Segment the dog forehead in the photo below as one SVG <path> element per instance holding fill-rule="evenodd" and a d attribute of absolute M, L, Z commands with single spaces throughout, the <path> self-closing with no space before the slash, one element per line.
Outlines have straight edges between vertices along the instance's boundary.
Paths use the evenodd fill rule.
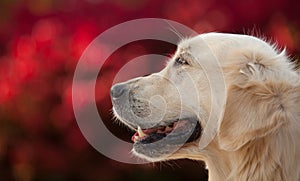
<path fill-rule="evenodd" d="M 242 44 L 250 44 L 254 45 L 255 44 L 266 45 L 266 42 L 265 42 L 258 38 L 252 36 L 246 35 L 233 34 L 221 33 L 207 33 L 203 34 L 200 34 L 196 36 L 189 38 L 184 39 L 179 43 L 178 47 L 189 50 L 190 49 L 194 47 L 202 48 L 208 46 L 212 47 L 217 47 L 226 45 L 228 47 L 233 46 L 239 46 Z"/>
<path fill-rule="evenodd" d="M 213 54 L 220 58 L 224 58 L 229 53 L 236 50 L 241 48 L 246 49 L 253 51 L 259 51 L 264 50 L 264 52 L 268 52 L 275 53 L 274 48 L 270 44 L 263 40 L 252 36 L 246 35 L 229 34 L 223 33 L 207 33 L 205 34 L 201 34 L 194 37 L 188 38 L 181 41 L 178 45 L 178 51 L 180 54 L 184 53 L 188 53 L 194 56 L 205 56 L 208 54 Z"/>
<path fill-rule="evenodd" d="M 190 45 L 202 44 L 204 43 L 205 45 L 205 41 L 212 41 L 217 39 L 220 40 L 225 38 L 226 36 L 228 39 L 228 35 L 227 34 L 217 33 L 208 33 L 204 34 L 200 34 L 196 36 L 188 38 L 185 38 L 181 40 L 178 46 L 184 49 L 188 49 L 192 46 Z"/>
<path fill-rule="evenodd" d="M 191 57 L 195 59 L 196 59 L 202 56 L 206 56 L 210 53 L 211 54 L 213 53 L 212 50 L 216 49 L 217 43 L 212 44 L 213 39 L 215 39 L 216 42 L 218 42 L 216 38 L 217 38 L 218 35 L 216 34 L 212 34 L 210 33 L 209 37 L 208 34 L 203 34 L 195 36 L 195 37 L 184 39 L 178 44 L 178 47 L 177 54 L 184 55 L 188 56 L 186 57 Z"/>
<path fill-rule="evenodd" d="M 220 33 L 205 33 L 207 34 L 202 34 L 189 38 L 183 39 L 178 45 L 178 51 L 180 54 L 184 54 L 185 53 L 198 55 L 205 52 L 209 52 L 214 49 L 215 51 L 222 43 L 224 46 L 225 42 L 227 45 L 233 37 L 230 36 L 226 34 Z"/>

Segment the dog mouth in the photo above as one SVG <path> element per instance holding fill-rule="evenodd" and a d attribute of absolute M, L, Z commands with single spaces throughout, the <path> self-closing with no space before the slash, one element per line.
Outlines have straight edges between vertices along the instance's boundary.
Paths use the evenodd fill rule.
<path fill-rule="evenodd" d="M 152 143 L 157 142 L 163 139 L 165 143 L 169 145 L 179 145 L 192 142 L 196 140 L 200 137 L 202 129 L 197 118 L 186 118 L 170 122 L 169 123 L 162 126 L 152 127 L 153 128 L 142 129 L 139 125 L 137 129 L 137 130 L 131 139 L 134 143 L 135 147 L 137 145 L 143 145 Z"/>

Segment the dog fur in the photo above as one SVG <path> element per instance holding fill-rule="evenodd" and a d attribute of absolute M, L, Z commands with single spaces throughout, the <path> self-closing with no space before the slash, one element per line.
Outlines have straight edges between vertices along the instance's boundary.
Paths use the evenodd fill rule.
<path fill-rule="evenodd" d="M 141 97 L 148 100 L 155 95 L 161 96 L 165 101 L 154 101 L 152 111 L 157 112 L 164 107 L 166 111 L 161 121 L 179 118 L 179 114 L 190 115 L 197 115 L 202 127 L 206 126 L 212 103 L 209 81 L 203 67 L 211 72 L 218 71 L 210 62 L 208 57 L 213 57 L 217 59 L 226 84 L 226 104 L 223 111 L 224 113 L 220 123 L 217 128 L 217 133 L 210 143 L 204 148 L 198 147 L 202 136 L 197 140 L 191 143 L 184 144 L 181 148 L 171 155 L 154 158 L 148 155 L 144 155 L 132 149 L 137 156 L 153 161 L 159 161 L 185 158 L 204 161 L 209 169 L 209 181 L 245 181 L 249 180 L 262 181 L 300 181 L 300 76 L 284 51 L 280 51 L 273 45 L 261 39 L 252 36 L 217 33 L 207 33 L 183 40 L 179 43 L 177 51 L 166 67 L 160 72 L 144 77 L 125 82 L 136 98 Z M 148 119 L 149 109 L 139 101 L 140 105 L 137 112 L 141 118 L 146 118 L 135 122 L 118 109 L 118 105 L 114 104 L 114 112 L 117 117 L 131 128 L 136 129 L 134 125 L 146 125 L 154 119 Z M 175 66 L 175 59 L 180 56 L 188 63 Z M 191 89 L 196 89 L 195 93 L 190 92 Z M 131 101 L 131 106 L 138 103 Z M 179 100 L 177 90 L 182 98 Z M 205 51 L 208 46 L 210 51 Z M 176 86 L 179 90 L 171 87 Z"/>

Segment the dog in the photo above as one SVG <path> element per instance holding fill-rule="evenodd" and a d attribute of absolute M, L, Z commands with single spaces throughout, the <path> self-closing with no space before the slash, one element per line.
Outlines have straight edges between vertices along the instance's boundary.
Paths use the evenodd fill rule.
<path fill-rule="evenodd" d="M 183 159 L 201 160 L 206 163 L 209 173 L 209 181 L 248 181 L 300 181 L 300 77 L 295 65 L 290 61 L 285 51 L 262 39 L 253 36 L 221 33 L 206 33 L 182 40 L 178 45 L 175 54 L 168 62 L 165 68 L 159 72 L 143 77 L 137 78 L 112 86 L 111 93 L 114 114 L 119 120 L 130 128 L 136 131 L 132 138 L 133 143 L 133 154 L 139 157 L 153 162 L 166 160 Z M 208 140 L 206 144 L 200 145 L 202 139 Z M 213 123 L 208 123 L 210 117 Z M 224 100 L 224 104 L 217 101 Z"/>

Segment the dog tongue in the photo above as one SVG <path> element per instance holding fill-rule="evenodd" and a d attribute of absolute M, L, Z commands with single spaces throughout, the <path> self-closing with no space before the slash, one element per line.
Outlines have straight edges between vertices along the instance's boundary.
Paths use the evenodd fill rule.
<path fill-rule="evenodd" d="M 176 126 L 176 128 L 182 126 L 180 123 L 175 122 L 170 126 L 172 127 L 168 126 L 164 126 L 153 128 L 146 129 L 142 130 L 139 126 L 136 133 L 135 131 L 135 133 L 131 138 L 132 141 L 135 142 L 136 142 L 148 136 L 148 135 L 157 133 L 159 134 L 163 133 L 167 134 L 171 132 L 172 132 L 172 131 Z"/>

